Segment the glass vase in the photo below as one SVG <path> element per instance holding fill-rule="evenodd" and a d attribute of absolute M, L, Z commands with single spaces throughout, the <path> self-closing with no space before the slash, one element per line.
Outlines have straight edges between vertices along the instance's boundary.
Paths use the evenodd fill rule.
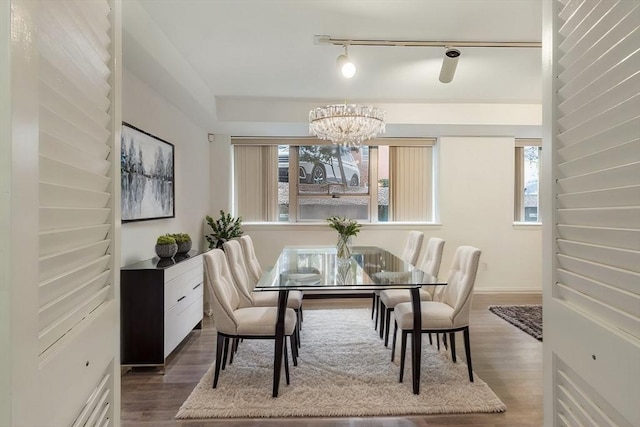
<path fill-rule="evenodd" d="M 351 236 L 344 235 L 340 235 L 337 244 L 337 258 L 340 260 L 346 260 L 351 258 L 352 250 L 352 245 Z"/>

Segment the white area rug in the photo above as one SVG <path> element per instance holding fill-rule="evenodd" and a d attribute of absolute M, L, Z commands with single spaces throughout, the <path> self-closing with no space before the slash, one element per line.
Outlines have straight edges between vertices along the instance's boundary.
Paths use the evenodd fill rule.
<path fill-rule="evenodd" d="M 458 349 L 458 362 L 454 364 L 444 350 L 438 353 L 435 347 L 428 344 L 428 338 L 424 335 L 420 395 L 412 394 L 410 351 L 408 347 L 404 383 L 398 383 L 399 367 L 390 361 L 390 348 L 385 348 L 373 327 L 369 309 L 337 309 L 333 310 L 306 310 L 304 314 L 300 354 L 297 367 L 291 366 L 291 384 L 286 386 L 283 369 L 279 397 L 271 398 L 272 386 L 274 344 L 272 340 L 243 340 L 232 364 L 221 373 L 217 389 L 212 389 L 213 365 L 206 373 L 181 407 L 175 418 L 207 418 L 325 416 L 355 416 L 400 415 L 487 412 L 505 412 L 506 406 L 478 376 L 470 384 L 464 357 L 464 348 Z"/>

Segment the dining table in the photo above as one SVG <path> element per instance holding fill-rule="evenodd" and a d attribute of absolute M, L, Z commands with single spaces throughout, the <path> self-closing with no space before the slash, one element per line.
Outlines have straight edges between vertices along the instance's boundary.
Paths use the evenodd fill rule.
<path fill-rule="evenodd" d="M 337 258 L 336 246 L 318 245 L 314 246 L 285 246 L 279 256 L 273 267 L 265 272 L 256 285 L 254 291 L 270 292 L 279 291 L 275 337 L 273 389 L 273 398 L 278 396 L 284 347 L 284 323 L 288 293 L 293 290 L 304 291 L 330 295 L 356 291 L 375 291 L 387 289 L 406 289 L 410 291 L 413 311 L 412 354 L 412 386 L 414 394 L 419 394 L 422 337 L 421 330 L 421 308 L 420 287 L 428 285 L 446 285 L 436 278 L 411 265 L 389 251 L 376 246 L 354 246 L 350 258 L 346 259 Z"/>

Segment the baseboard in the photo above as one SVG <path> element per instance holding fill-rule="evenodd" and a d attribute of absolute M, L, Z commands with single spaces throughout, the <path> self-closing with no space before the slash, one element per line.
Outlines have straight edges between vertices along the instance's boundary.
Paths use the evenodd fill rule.
<path fill-rule="evenodd" d="M 355 292 L 351 293 L 337 292 L 333 293 L 325 292 L 304 291 L 304 299 L 325 299 L 348 298 L 372 298 L 372 291 L 367 291 Z M 475 289 L 473 294 L 528 294 L 541 295 L 543 292 L 539 289 L 528 288 L 523 289 L 521 288 L 484 288 L 480 289 Z"/>
<path fill-rule="evenodd" d="M 476 288 L 474 290 L 474 294 L 542 294 L 542 290 L 533 288 Z"/>
<path fill-rule="evenodd" d="M 340 292 L 332 293 L 308 293 L 311 291 L 304 291 L 304 299 L 332 299 L 341 298 L 339 299 L 346 298 L 372 298 L 372 292 L 368 291 L 367 292 L 349 293 Z"/>

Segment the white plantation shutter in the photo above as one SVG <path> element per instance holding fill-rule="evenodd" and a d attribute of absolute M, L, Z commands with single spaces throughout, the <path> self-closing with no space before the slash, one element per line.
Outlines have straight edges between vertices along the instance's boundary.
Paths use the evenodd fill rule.
<path fill-rule="evenodd" d="M 112 22 L 114 18 L 109 2 L 104 0 L 71 0 L 49 1 L 43 0 L 38 3 L 39 194 L 39 253 L 38 278 L 39 332 L 38 336 L 40 409 L 50 425 L 97 426 L 119 425 L 115 390 L 119 362 L 117 358 L 118 306 L 116 301 L 114 265 L 114 225 L 119 215 L 113 208 L 119 205 L 113 195 L 119 182 L 115 171 L 119 169 L 119 148 L 113 133 L 119 127 L 114 115 Z"/>
<path fill-rule="evenodd" d="M 640 397 L 640 40 L 640 1 L 554 1 L 551 10 L 559 11 L 555 20 L 555 95 L 552 108 L 556 120 L 553 140 L 555 207 L 553 236 L 556 246 L 550 298 L 545 300 L 545 350 L 551 354 L 552 407 L 553 414 L 545 413 L 545 419 L 554 425 L 611 426 L 640 426 L 640 413 L 637 408 Z"/>

